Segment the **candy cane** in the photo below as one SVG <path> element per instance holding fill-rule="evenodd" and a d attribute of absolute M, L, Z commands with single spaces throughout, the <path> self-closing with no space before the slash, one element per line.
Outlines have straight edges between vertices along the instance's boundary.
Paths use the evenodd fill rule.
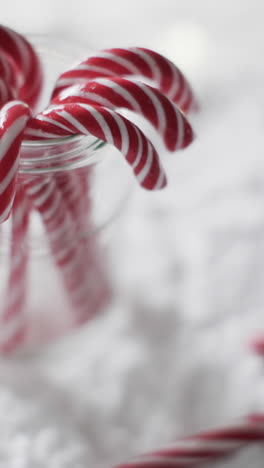
<path fill-rule="evenodd" d="M 55 87 L 53 94 L 53 98 L 59 94 L 63 89 L 78 83 L 82 83 L 102 77 L 119 77 L 132 75 L 146 78 L 154 82 L 161 92 L 173 101 L 181 109 L 185 112 L 197 107 L 197 103 L 192 90 L 188 82 L 182 73 L 171 61 L 154 51 L 143 48 L 134 48 L 124 49 L 110 49 L 99 52 L 83 61 L 69 70 L 60 75 Z"/>
<path fill-rule="evenodd" d="M 158 90 L 142 83 L 129 81 L 122 78 L 115 78 L 111 79 L 100 79 L 83 84 L 70 87 L 63 91 L 53 99 L 52 104 L 79 103 L 81 102 L 92 105 L 101 106 L 114 109 L 118 107 L 130 109 L 137 112 L 147 118 L 161 134 L 168 149 L 172 151 L 188 146 L 193 139 L 193 133 L 190 125 L 185 117 L 179 109 L 167 98 Z M 76 207 L 81 203 L 76 203 L 72 204 Z M 72 189 L 69 193 L 73 194 Z M 83 199 L 79 196 L 79 200 Z"/>
<path fill-rule="evenodd" d="M 79 253 L 80 259 L 78 263 L 81 274 L 87 284 L 88 295 L 86 305 L 81 314 L 74 313 L 73 320 L 78 325 L 88 320 L 94 315 L 109 301 L 111 294 L 110 288 L 101 264 L 101 260 L 98 256 L 98 251 L 97 238 L 93 234 L 88 235 L 88 231 L 92 232 L 91 220 L 89 215 L 91 211 L 91 206 L 88 199 L 87 201 L 88 187 L 82 183 L 84 175 L 77 171 L 70 174 L 66 172 L 56 174 L 56 183 L 62 195 L 64 202 L 67 206 L 71 219 L 71 224 L 75 230 L 75 243 Z M 86 177 L 89 177 L 89 169 L 86 173 Z"/>
<path fill-rule="evenodd" d="M 192 436 L 186 437 L 167 446 L 151 452 L 131 458 L 132 459 L 115 467 L 116 468 L 190 468 L 198 466 L 210 466 L 214 463 L 235 455 L 240 451 L 250 445 L 264 442 L 264 413 L 254 413 L 249 415 L 237 425 L 203 432 Z M 258 347 L 254 351 L 259 354 Z"/>
<path fill-rule="evenodd" d="M 183 114 L 167 97 L 158 90 L 143 83 L 130 81 L 119 77 L 108 79 L 99 79 L 67 88 L 59 94 L 53 99 L 52 103 L 56 104 L 75 103 L 86 103 L 92 105 L 103 106 L 111 109 L 122 108 L 129 109 L 142 115 L 157 129 L 162 136 L 165 144 L 170 151 L 174 151 L 187 146 L 192 142 L 193 138 L 192 128 Z"/>
<path fill-rule="evenodd" d="M 42 71 L 40 62 L 37 55 L 31 45 L 24 37 L 7 27 L 0 25 L 0 51 L 9 61 L 9 63 L 13 64 L 13 72 L 17 77 L 16 81 L 17 81 L 18 92 L 17 97 L 32 107 L 34 107 L 39 97 L 42 86 Z M 7 82 L 11 83 L 8 79 Z"/>
<path fill-rule="evenodd" d="M 138 83 L 133 87 L 133 83 L 124 81 L 118 82 L 118 77 L 113 77 L 112 82 L 108 81 L 106 90 L 106 82 L 98 84 L 92 83 L 88 84 L 92 77 L 116 75 L 144 76 L 153 80 L 160 88 L 166 94 L 177 102 L 182 104 L 187 95 L 191 98 L 183 107 L 186 111 L 195 105 L 195 100 L 189 85 L 187 81 L 178 69 L 170 61 L 150 50 L 133 48 L 135 49 L 116 49 L 100 52 L 60 76 L 53 93 L 53 103 L 64 102 L 82 102 L 98 104 L 112 108 L 123 106 L 142 113 L 162 132 L 164 126 L 167 126 L 164 136 L 165 143 L 170 151 L 187 145 L 193 140 L 193 133 L 188 123 L 183 117 L 161 93 L 155 94 L 156 90 Z M 80 90 L 72 88 L 66 89 L 73 83 L 85 81 L 84 88 Z M 109 89 L 111 85 L 115 88 L 112 93 Z M 60 95 L 59 93 L 62 89 L 66 90 Z"/>
<path fill-rule="evenodd" d="M 0 111 L 0 223 L 4 222 L 9 216 L 11 211 L 16 189 L 16 182 L 19 164 L 20 148 L 26 125 L 30 115 L 29 107 L 24 103 L 17 101 L 12 101 L 4 106 Z"/>
<path fill-rule="evenodd" d="M 14 71 L 14 67 L 7 58 L 6 56 L 0 56 L 0 108 L 6 103 L 18 97 L 18 83 L 16 78 L 17 74 Z"/>
<path fill-rule="evenodd" d="M 12 209 L 14 209 L 12 223 L 12 242 L 8 291 L 8 301 L 2 312 L 0 319 L 0 348 L 8 350 L 14 347 L 22 338 L 24 327 L 24 319 L 23 310 L 25 302 L 26 280 L 25 272 L 27 263 L 27 256 L 25 252 L 21 250 L 21 244 L 24 240 L 26 236 L 28 222 L 27 209 L 23 195 L 17 186 L 17 176 L 19 163 L 20 147 L 26 124 L 30 115 L 29 107 L 25 104 L 18 101 L 14 101 L 5 105 L 0 111 L 0 223 L 6 220 L 9 216 Z M 16 202 L 13 208 L 13 204 L 16 193 Z"/>
<path fill-rule="evenodd" d="M 0 222 L 4 221 L 12 208 L 12 227 L 11 236 L 10 269 L 8 283 L 8 289 L 6 293 L 6 302 L 2 300 L 3 305 L 1 317 L 0 347 L 2 351 L 10 351 L 17 347 L 23 340 L 26 328 L 25 309 L 27 281 L 28 254 L 26 250 L 26 242 L 28 226 L 29 210 L 22 188 L 16 185 L 16 174 L 19 162 L 19 151 L 23 134 L 16 135 L 21 123 L 23 128 L 23 116 L 20 116 L 16 106 L 11 102 L 11 110 L 6 114 L 8 107 L 4 107 L 1 111 L 1 121 L 10 120 L 11 112 L 15 119 L 17 111 L 17 120 L 13 123 L 8 132 L 6 130 L 6 125 L 4 125 L 3 132 L 0 136 L 0 147 L 4 148 L 4 144 L 10 144 L 10 149 L 0 164 L 0 177 L 5 178 L 6 190 L 0 194 Z M 33 107 L 36 103 L 42 88 L 42 72 L 39 58 L 27 40 L 19 34 L 8 28 L 0 25 L 0 107 L 14 99 L 20 99 Z M 15 202 L 13 208 L 11 203 L 15 196 Z M 26 118 L 29 112 L 25 107 Z M 6 207 L 6 214 L 2 213 Z"/>
<path fill-rule="evenodd" d="M 36 117 L 29 122 L 26 133 L 27 137 L 33 139 L 58 138 L 58 136 L 65 136 L 71 134 L 91 134 L 102 140 L 114 145 L 120 151 L 131 166 L 138 181 L 145 188 L 151 190 L 155 190 L 163 188 L 166 184 L 166 177 L 160 165 L 159 158 L 154 147 L 151 143 L 138 127 L 116 112 L 100 107 L 92 106 L 84 104 L 66 104 L 46 111 Z"/>
<path fill-rule="evenodd" d="M 12 88 L 16 88 L 17 91 L 19 88 L 19 82 L 15 67 L 13 60 L 11 62 L 11 58 L 6 55 L 4 55 L 0 54 L 0 74 L 1 78 L 6 84 Z M 0 49 L 1 51 L 1 46 Z"/>
<path fill-rule="evenodd" d="M 264 357 L 264 336 L 262 335 L 258 335 L 260 336 L 256 336 L 250 339 L 249 343 L 249 347 L 257 354 Z"/>
<path fill-rule="evenodd" d="M 14 202 L 12 210 L 12 229 L 10 259 L 10 270 L 6 294 L 5 297 L 6 301 L 1 301 L 4 303 L 3 312 L 1 317 L 0 330 L 0 348 L 2 352 L 10 352 L 17 348 L 23 341 L 25 337 L 27 326 L 27 321 L 25 311 L 26 302 L 28 257 L 28 249 L 26 244 L 28 235 L 29 211 L 30 213 L 28 202 L 20 182 L 17 188 Z"/>
<path fill-rule="evenodd" d="M 40 214 L 47 232 L 53 257 L 62 274 L 62 279 L 69 297 L 80 319 L 82 319 L 83 314 L 88 315 L 87 307 L 90 305 L 90 285 L 86 273 L 81 267 L 81 251 L 79 250 L 68 209 L 65 205 L 61 192 L 57 188 L 55 178 L 50 176 L 42 177 L 35 176 L 24 178 L 23 182 L 26 192 L 34 207 Z"/>

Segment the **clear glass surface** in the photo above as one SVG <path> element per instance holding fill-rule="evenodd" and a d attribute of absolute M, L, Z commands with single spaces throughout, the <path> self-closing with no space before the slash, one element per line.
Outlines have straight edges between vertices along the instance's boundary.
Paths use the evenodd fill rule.
<path fill-rule="evenodd" d="M 0 294 L 1 298 L 0 311 L 2 318 L 0 345 L 4 351 L 14 350 L 19 352 L 36 347 L 51 341 L 96 316 L 112 301 L 111 272 L 108 268 L 109 226 L 121 212 L 129 196 L 132 177 L 126 164 L 115 149 L 91 136 L 74 136 L 48 141 L 24 141 L 22 145 L 19 176 L 17 186 L 22 188 L 23 196 L 12 213 L 10 219 L 1 226 L 0 237 Z M 46 77 L 40 109 L 47 105 L 51 91 L 51 87 L 59 73 L 72 63 L 73 57 L 81 56 L 80 44 L 63 44 L 64 56 L 61 52 L 62 42 L 37 36 L 33 41 L 36 45 L 42 59 Z M 51 203 L 51 210 L 53 201 L 49 199 L 49 192 L 54 189 L 53 197 L 57 204 L 57 210 L 52 221 L 46 221 L 46 208 L 44 203 L 44 212 L 39 209 L 39 200 L 35 200 L 38 185 L 43 185 L 39 196 Z M 67 266 L 60 264 L 63 251 L 72 251 L 77 252 L 74 258 L 78 265 L 66 260 Z M 86 296 L 86 305 L 79 306 L 79 300 L 73 298 L 74 294 Z M 12 342 L 16 328 L 20 329 L 22 322 L 23 328 L 23 338 L 14 336 L 15 346 Z M 71 278 L 65 268 L 74 269 Z M 25 202 L 27 213 L 21 214 Z M 22 215 L 24 225 L 16 227 L 17 223 L 21 223 Z M 56 243 L 53 239 L 59 235 Z M 87 290 L 81 292 L 78 288 Z M 54 226 L 60 222 L 60 226 Z"/>

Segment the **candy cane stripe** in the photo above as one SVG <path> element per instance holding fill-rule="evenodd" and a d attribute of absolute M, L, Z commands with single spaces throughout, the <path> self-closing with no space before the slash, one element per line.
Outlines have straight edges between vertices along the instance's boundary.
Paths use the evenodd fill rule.
<path fill-rule="evenodd" d="M 99 59 L 105 59 L 113 62 L 121 66 L 122 67 L 131 74 L 134 75 L 140 75 L 141 73 L 139 68 L 130 61 L 123 57 L 118 55 L 114 55 L 111 51 L 102 51 L 96 54 L 96 60 Z"/>
<path fill-rule="evenodd" d="M 52 119 L 51 119 L 45 115 L 43 114 L 39 114 L 38 116 L 38 120 L 40 120 L 44 122 L 47 122 L 52 124 L 54 123 Z M 63 125 L 62 123 L 56 122 L 56 125 L 67 132 L 69 131 L 67 126 Z"/>
<path fill-rule="evenodd" d="M 62 110 L 60 113 L 61 116 L 70 123 L 72 127 L 74 127 L 75 132 L 78 133 L 83 134 L 85 135 L 89 133 L 88 129 L 76 118 L 69 112 Z M 102 139 L 106 137 L 105 136 L 102 128 L 100 126 L 100 129 L 102 133 Z M 87 108 L 86 109 L 89 113 L 89 108 Z M 94 111 L 93 116 L 95 113 Z M 96 121 L 98 120 L 96 119 L 95 119 Z M 90 113 L 90 115 L 89 118 L 91 115 Z"/>
<path fill-rule="evenodd" d="M 143 167 L 140 172 L 137 176 L 139 182 L 142 183 L 143 181 L 147 176 L 150 170 L 152 164 L 153 158 L 153 150 L 148 141 L 147 146 L 147 152 L 146 161 Z"/>
<path fill-rule="evenodd" d="M 110 113 L 117 124 L 121 137 L 121 143 L 120 150 L 122 154 L 126 156 L 128 154 L 130 145 L 130 140 L 126 122 L 119 114 L 115 113 Z M 138 130 L 135 125 L 136 132 Z M 139 134 L 139 130 L 138 133 L 136 134 Z M 132 166 L 133 168 L 133 163 Z"/>
<path fill-rule="evenodd" d="M 117 81 L 116 79 L 110 80 L 112 79 L 106 79 L 100 78 L 96 80 L 96 83 L 110 89 L 115 93 L 119 95 L 123 98 L 122 101 L 123 104 L 125 100 L 126 101 L 130 104 L 131 108 L 132 109 L 139 113 L 143 112 L 142 111 L 142 103 L 139 102 L 133 95 L 123 84 L 126 81 Z M 139 85 L 139 82 L 135 84 Z"/>
<path fill-rule="evenodd" d="M 146 63 L 151 71 L 152 75 L 152 79 L 158 84 L 162 83 L 161 82 L 162 77 L 162 73 L 161 69 L 157 64 L 150 54 L 149 55 L 148 51 L 140 48 L 136 48 L 134 49 L 130 49 L 135 52 L 142 58 Z"/>
<path fill-rule="evenodd" d="M 138 165 L 141 159 L 143 150 L 143 142 L 140 134 L 137 128 L 135 128 L 138 142 L 138 150 L 137 155 L 133 163 L 132 164 L 132 168 L 135 169 Z"/>

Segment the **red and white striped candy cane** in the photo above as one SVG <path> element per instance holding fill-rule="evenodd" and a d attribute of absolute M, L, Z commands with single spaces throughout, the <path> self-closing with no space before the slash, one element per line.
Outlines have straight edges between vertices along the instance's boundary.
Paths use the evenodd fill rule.
<path fill-rule="evenodd" d="M 26 298 L 28 255 L 26 251 L 26 242 L 28 226 L 29 208 L 25 195 L 21 187 L 15 187 L 16 180 L 15 173 L 18 167 L 19 159 L 14 163 L 13 159 L 19 151 L 21 139 L 15 135 L 6 134 L 5 136 L 1 135 L 1 141 L 0 146 L 4 144 L 5 138 L 14 139 L 11 145 L 11 153 L 5 156 L 5 167 L 1 172 L 2 177 L 9 177 L 10 181 L 9 187 L 5 193 L 1 194 L 0 206 L 11 200 L 16 192 L 14 205 L 12 211 L 11 247 L 10 256 L 10 268 L 6 301 L 2 300 L 3 306 L 1 321 L 0 348 L 4 351 L 10 351 L 17 347 L 23 339 L 25 328 L 25 315 L 24 311 Z M 40 61 L 32 46 L 24 37 L 7 27 L 0 25 L 0 107 L 14 99 L 20 99 L 31 107 L 35 106 L 42 87 L 42 73 Z M 6 107 L 1 110 L 1 116 L 5 116 Z M 13 112 L 17 112 L 12 103 Z M 6 174 L 9 165 L 11 170 Z M 19 121 L 14 124 L 18 127 Z M 11 168 L 13 163 L 13 173 Z"/>
<path fill-rule="evenodd" d="M 158 90 L 143 83 L 130 81 L 126 79 L 118 77 L 113 78 L 99 79 L 67 88 L 55 97 L 51 103 L 57 104 L 72 103 L 84 103 L 106 107 L 111 109 L 122 108 L 126 108 L 144 116 L 158 131 L 161 135 L 168 150 L 173 151 L 186 147 L 193 141 L 193 132 L 191 126 L 182 112 L 163 94 Z"/>
<path fill-rule="evenodd" d="M 172 102 L 157 89 L 138 82 L 134 82 L 117 77 L 112 79 L 100 79 L 71 87 L 67 88 L 54 98 L 51 104 L 80 103 L 80 102 L 96 106 L 101 106 L 114 109 L 118 107 L 130 109 L 137 112 L 147 118 L 161 134 L 168 149 L 172 151 L 188 146 L 193 139 L 193 135 L 192 128 L 183 114 Z M 67 190 L 72 197 L 74 194 L 73 190 L 68 190 L 67 185 L 62 188 L 67 199 Z M 73 205 L 73 211 L 81 204 L 75 201 Z M 83 198 L 79 196 L 79 201 Z"/>
<path fill-rule="evenodd" d="M 213 463 L 234 455 L 245 447 L 264 441 L 264 415 L 259 415 L 250 417 L 239 425 L 198 434 L 178 441 L 171 445 L 137 457 L 135 457 L 130 460 L 115 467 L 116 468 L 188 468 L 210 464 L 209 467 Z"/>
<path fill-rule="evenodd" d="M 86 311 L 84 307 L 82 313 L 74 313 L 73 321 L 78 325 L 86 321 L 96 314 L 108 301 L 111 295 L 110 291 L 110 287 L 103 268 L 98 246 L 97 241 L 97 236 L 92 234 L 93 228 L 91 218 L 91 202 L 87 198 L 89 193 L 88 186 L 84 186 L 83 182 L 84 174 L 77 171 L 70 174 L 65 171 L 56 175 L 56 183 L 62 195 L 63 200 L 67 207 L 71 218 L 71 223 L 75 231 L 75 243 L 78 250 L 80 259 L 78 263 L 79 273 L 87 285 L 87 292 Z M 89 167 L 85 174 L 85 180 L 89 182 Z"/>
<path fill-rule="evenodd" d="M 18 101 L 12 101 L 4 106 L 0 111 L 0 223 L 4 222 L 9 216 L 12 209 L 14 209 L 12 223 L 12 231 L 10 269 L 8 288 L 8 303 L 4 306 L 0 320 L 0 349 L 8 350 L 16 346 L 22 337 L 25 324 L 23 312 L 25 302 L 27 254 L 21 250 L 21 245 L 24 241 L 26 236 L 28 222 L 26 200 L 23 199 L 23 195 L 17 186 L 17 176 L 19 164 L 20 148 L 26 124 L 30 116 L 30 111 L 27 105 Z M 16 201 L 13 207 L 14 197 Z"/>
<path fill-rule="evenodd" d="M 120 115 L 112 111 L 83 104 L 67 104 L 46 111 L 38 116 L 29 123 L 26 133 L 27 137 L 40 139 L 53 138 L 79 133 L 84 134 L 91 134 L 117 147 L 123 154 L 132 166 L 139 181 L 143 186 L 149 189 L 158 189 L 163 187 L 166 182 L 165 176 L 159 164 L 158 156 L 153 146 L 136 126 Z M 73 255 L 69 255 L 67 262 L 57 263 L 63 271 L 66 266 L 66 277 L 64 273 L 64 282 L 74 301 L 75 288 L 87 295 L 86 307 L 83 298 L 81 304 L 83 312 L 76 314 L 79 322 L 88 317 L 101 307 L 109 295 L 109 288 L 105 280 L 103 271 L 100 266 L 100 262 L 94 252 L 95 248 L 94 242 L 92 246 L 86 245 L 86 257 L 75 237 Z M 70 289 L 67 276 L 67 272 L 72 262 L 77 268 L 76 259 L 80 262 L 80 258 L 86 260 L 85 271 L 78 262 L 79 281 Z M 66 236 L 62 235 L 58 246 L 51 245 L 55 260 L 58 253 L 58 248 L 63 249 Z M 69 181 L 63 189 L 64 196 L 66 191 L 70 188 Z M 86 284 L 82 279 L 82 272 L 86 273 Z M 70 198 L 66 196 L 64 202 L 70 203 Z M 88 308 L 87 304 L 91 304 L 94 297 L 93 307 Z M 26 190 L 29 196 L 32 196 L 26 184 Z M 45 213 L 42 211 L 42 217 L 45 223 Z M 75 219 L 78 227 L 78 212 Z M 54 227 L 54 234 L 56 235 L 57 226 Z M 57 211 L 53 213 L 58 217 Z M 46 230 L 50 232 L 49 225 Z M 76 215 L 76 208 L 73 209 Z M 59 179 L 55 179 L 57 184 Z M 78 305 L 75 300 L 74 305 Z"/>
<path fill-rule="evenodd" d="M 109 49 L 99 52 L 83 61 L 64 73 L 60 75 L 53 93 L 53 97 L 57 96 L 63 89 L 78 83 L 82 83 L 102 77 L 120 77 L 129 76 L 144 77 L 154 82 L 161 92 L 173 101 L 181 109 L 185 112 L 197 107 L 197 103 L 192 90 L 188 82 L 182 73 L 173 63 L 163 56 L 149 49 L 133 47 L 126 49 L 122 48 Z"/>
<path fill-rule="evenodd" d="M 41 91 L 43 76 L 40 62 L 38 57 L 30 43 L 21 35 L 7 27 L 0 25 L 0 54 L 7 58 L 13 67 L 13 72 L 16 76 L 17 98 L 25 102 L 32 107 L 34 107 L 39 97 Z M 12 80 L 7 82 L 12 85 Z"/>
<path fill-rule="evenodd" d="M 29 215 L 30 211 L 28 201 L 20 182 L 19 181 L 12 210 L 12 226 L 11 239 L 10 262 L 10 269 L 6 294 L 2 301 L 4 305 L 0 323 L 0 350 L 5 353 L 10 352 L 17 348 L 24 340 L 27 327 L 27 321 L 25 308 L 26 306 L 27 288 L 28 248 L 26 244 L 28 239 L 28 231 Z"/>
<path fill-rule="evenodd" d="M 68 100 L 76 103 L 80 101 L 85 103 L 112 108 L 121 107 L 130 108 L 146 116 L 160 132 L 168 149 L 172 151 L 188 145 L 193 140 L 193 133 L 189 124 L 178 109 L 177 110 L 166 96 L 157 90 L 140 83 L 135 84 L 126 80 L 121 81 L 119 77 L 113 78 L 112 83 L 109 79 L 107 85 L 101 81 L 90 85 L 88 80 L 92 77 L 97 76 L 122 75 L 144 76 L 152 80 L 165 93 L 183 106 L 184 110 L 188 110 L 194 107 L 195 101 L 189 85 L 181 73 L 173 64 L 163 57 L 145 49 L 133 49 L 137 56 L 141 56 L 137 67 L 132 64 L 135 54 L 132 50 L 117 50 L 100 52 L 77 67 L 74 81 L 81 82 L 85 81 L 86 90 L 84 99 L 79 99 L 79 95 Z M 108 67 L 107 73 L 99 67 L 94 67 L 93 61 L 102 59 L 106 59 L 104 64 Z M 58 93 L 59 89 L 55 89 L 53 94 L 54 98 L 53 103 L 62 98 Z M 60 78 L 67 77 L 62 86 L 68 86 L 72 83 L 68 79 L 68 71 Z M 68 98 L 73 93 L 72 89 L 65 89 Z M 69 74 L 73 79 L 73 71 L 69 70 Z M 153 63 L 155 68 L 159 68 L 158 72 L 152 68 Z M 88 92 L 94 95 L 88 99 Z M 126 57 L 120 57 L 120 53 L 126 55 Z M 117 67 L 122 62 L 123 68 Z M 110 85 L 114 87 L 111 94 Z M 109 61 L 110 54 L 113 61 Z M 141 62 L 144 56 L 144 63 Z M 111 96 L 110 103 L 108 98 Z"/>
<path fill-rule="evenodd" d="M 30 120 L 27 127 L 26 134 L 29 139 L 39 139 L 56 138 L 73 134 L 91 134 L 104 141 L 116 147 L 123 155 L 132 168 L 137 179 L 141 186 L 149 190 L 155 190 L 163 188 L 166 184 L 166 177 L 160 164 L 158 155 L 152 144 L 137 126 L 122 116 L 115 112 L 102 107 L 91 106 L 86 104 L 66 104 L 43 112 L 35 118 Z"/>
<path fill-rule="evenodd" d="M 81 248 L 79 250 L 78 239 L 76 239 L 74 227 L 62 194 L 57 187 L 55 178 L 51 176 L 34 176 L 24 178 L 23 182 L 26 193 L 35 209 L 39 212 L 47 232 L 51 250 L 56 263 L 62 275 L 63 282 L 69 298 L 74 307 L 79 322 L 90 313 L 90 316 L 94 312 L 92 308 L 88 309 L 91 302 L 90 294 L 91 296 L 89 277 L 86 270 L 82 269 Z"/>
<path fill-rule="evenodd" d="M 18 97 L 18 84 L 16 79 L 17 75 L 14 70 L 14 64 L 12 65 L 5 55 L 0 55 L 0 108 L 6 103 Z"/>
<path fill-rule="evenodd" d="M 141 113 L 153 123 L 163 135 L 166 145 L 171 150 L 186 146 L 190 143 L 193 137 L 193 133 L 189 125 L 175 109 L 164 95 L 139 83 L 133 89 L 133 82 L 118 82 L 119 76 L 128 75 L 133 77 L 144 76 L 151 80 L 167 95 L 183 106 L 184 110 L 189 110 L 194 106 L 195 100 L 189 84 L 177 67 L 161 55 L 146 49 L 132 48 L 130 49 L 113 49 L 100 52 L 82 62 L 72 69 L 67 71 L 61 75 L 53 92 L 53 103 L 61 101 L 68 102 L 85 102 L 112 108 L 124 106 L 132 109 Z M 94 84 L 89 85 L 89 81 L 95 77 L 117 75 L 112 80 L 113 91 L 109 100 L 111 82 Z M 85 99 L 81 98 L 77 90 L 65 89 L 76 83 L 84 83 L 85 91 Z M 65 93 L 62 98 L 59 93 L 63 88 Z M 88 93 L 92 94 L 90 103 Z M 79 91 L 83 94 L 84 88 Z M 189 96 L 186 102 L 186 95 Z M 71 100 L 70 95 L 73 95 Z"/>
<path fill-rule="evenodd" d="M 0 113 L 0 223 L 4 222 L 9 217 L 12 207 L 16 189 L 16 183 L 19 164 L 20 148 L 26 125 L 30 115 L 29 107 L 26 104 L 19 101 L 12 101 L 1 108 Z"/>

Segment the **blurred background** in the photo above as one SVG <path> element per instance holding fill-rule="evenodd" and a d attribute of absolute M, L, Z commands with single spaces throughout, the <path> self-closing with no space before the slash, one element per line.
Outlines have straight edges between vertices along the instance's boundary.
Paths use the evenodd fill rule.
<path fill-rule="evenodd" d="M 195 143 L 184 152 L 170 155 L 162 148 L 165 167 L 169 176 L 169 187 L 162 193 L 150 194 L 136 188 L 115 233 L 112 253 L 113 275 L 119 291 L 114 309 L 56 349 L 52 348 L 33 358 L 0 363 L 0 461 L 0 465 L 6 468 L 59 467 L 109 467 L 133 454 L 157 447 L 182 435 L 228 422 L 264 407 L 264 375 L 262 363 L 247 349 L 248 341 L 264 328 L 263 310 L 264 298 L 264 119 L 263 6 L 261 0 L 224 0 L 220 2 L 187 0 L 80 1 L 47 0 L 40 2 L 10 0 L 1 4 L 1 22 L 22 33 L 44 34 L 81 42 L 91 51 L 107 47 L 138 46 L 153 48 L 173 60 L 186 74 L 197 94 L 201 107 L 200 114 L 190 116 L 197 136 Z M 262 466 L 263 454 L 255 449 L 246 452 L 241 458 L 225 466 Z"/>

